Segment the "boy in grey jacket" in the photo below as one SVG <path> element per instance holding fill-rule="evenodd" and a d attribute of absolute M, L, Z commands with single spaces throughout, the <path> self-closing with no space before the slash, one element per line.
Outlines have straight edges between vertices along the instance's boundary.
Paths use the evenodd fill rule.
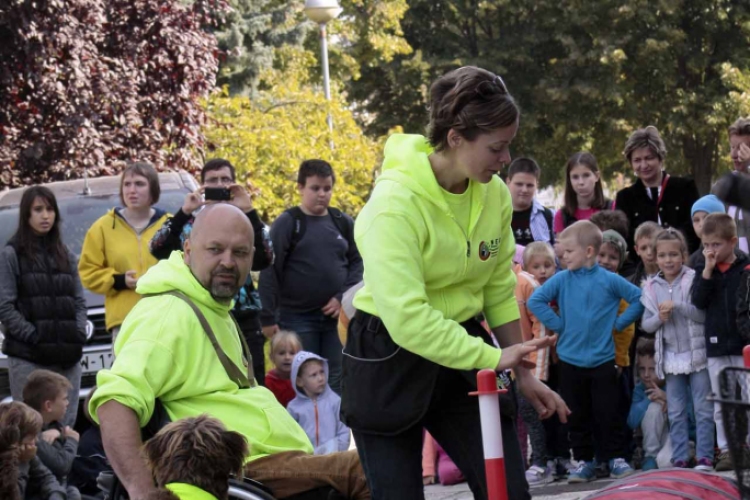
<path fill-rule="evenodd" d="M 350 429 L 339 420 L 341 399 L 328 385 L 328 364 L 324 359 L 310 352 L 301 351 L 295 356 L 292 366 L 291 378 L 294 382 L 294 388 L 297 395 L 288 405 L 287 409 L 291 415 L 305 431 L 314 446 L 314 454 L 319 455 L 348 450 L 350 442 Z"/>

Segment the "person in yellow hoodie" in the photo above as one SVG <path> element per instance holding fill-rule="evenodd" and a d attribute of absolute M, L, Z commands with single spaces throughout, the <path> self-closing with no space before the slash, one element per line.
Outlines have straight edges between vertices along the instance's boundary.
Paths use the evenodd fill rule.
<path fill-rule="evenodd" d="M 364 261 L 364 286 L 353 299 L 356 311 L 350 323 L 344 355 L 342 385 L 342 418 L 352 431 L 374 500 L 424 499 L 420 457 L 423 427 L 437 439 L 465 476 L 476 499 L 488 498 L 477 400 L 467 394 L 476 388 L 476 369 L 491 369 L 501 372 L 514 367 L 518 388 L 544 418 L 557 412 L 564 421 L 568 411 L 562 399 L 536 379 L 522 361 L 525 355 L 553 344 L 554 338 L 535 339 L 523 344 L 511 260 L 516 248 L 511 228 L 512 207 L 509 191 L 497 174 L 510 159 L 509 146 L 518 129 L 519 109 L 500 77 L 477 67 L 462 67 L 438 79 L 430 89 L 430 122 L 428 136 L 395 134 L 386 143 L 382 171 L 371 196 L 355 223 L 355 239 Z M 512 416 L 515 412 L 510 400 L 503 400 L 501 417 L 509 499 L 530 499 Z M 483 312 L 501 348 L 496 347 L 476 317 Z"/>
<path fill-rule="evenodd" d="M 97 387 L 89 405 L 91 417 L 100 424 L 105 452 L 115 472 L 133 500 L 144 498 L 154 487 L 151 475 L 139 452 L 141 444 L 140 428 L 146 426 L 154 413 L 157 400 L 161 403 L 170 421 L 207 414 L 221 421 L 228 430 L 238 432 L 247 438 L 250 449 L 244 472 L 249 477 L 264 483 L 280 498 L 323 487 L 332 487 L 353 500 L 369 500 L 370 496 L 357 453 L 349 451 L 315 457 L 310 439 L 269 390 L 253 382 L 251 360 L 243 354 L 241 334 L 230 314 L 237 291 L 245 282 L 253 262 L 254 246 L 253 229 L 246 215 L 237 207 L 224 203 L 208 206 L 198 213 L 183 252 L 174 251 L 169 258 L 160 262 L 139 279 L 137 291 L 144 296 L 126 318 L 115 346 L 116 358 L 111 369 L 97 372 Z M 217 348 L 212 343 L 197 314 L 185 300 L 165 293 L 179 290 L 198 309 L 213 332 Z M 234 364 L 234 372 L 247 373 L 245 380 L 227 375 Z M 226 367 L 219 357 L 218 349 L 224 352 Z"/>
<path fill-rule="evenodd" d="M 157 259 L 152 256 L 149 249 L 150 240 L 166 220 L 169 214 L 153 206 L 158 202 L 160 194 L 158 174 L 150 163 L 136 162 L 129 165 L 121 175 L 120 198 L 125 208 L 114 208 L 95 222 L 85 236 L 78 267 L 83 286 L 92 292 L 105 295 L 105 320 L 107 330 L 112 331 L 114 344 L 121 325 L 127 315 L 141 297 L 135 290 L 139 279 L 149 268 L 157 263 Z"/>

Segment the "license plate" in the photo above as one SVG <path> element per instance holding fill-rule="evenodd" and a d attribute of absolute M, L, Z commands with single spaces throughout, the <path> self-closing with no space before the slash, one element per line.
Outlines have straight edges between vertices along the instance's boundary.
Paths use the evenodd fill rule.
<path fill-rule="evenodd" d="M 109 353 L 84 353 L 82 359 L 81 358 L 82 373 L 94 373 L 102 369 L 110 369 L 114 360 L 112 353 L 108 352 Z"/>

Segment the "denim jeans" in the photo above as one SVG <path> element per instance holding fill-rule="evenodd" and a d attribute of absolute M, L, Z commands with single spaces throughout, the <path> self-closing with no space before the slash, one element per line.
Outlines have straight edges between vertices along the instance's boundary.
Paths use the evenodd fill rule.
<path fill-rule="evenodd" d="M 666 386 L 668 413 L 670 425 L 670 434 L 673 450 L 673 461 L 679 460 L 688 461 L 688 449 L 689 433 L 688 402 L 692 392 L 696 424 L 696 457 L 713 459 L 714 453 L 714 436 L 713 403 L 708 400 L 711 390 L 711 382 L 707 368 L 690 374 L 666 374 Z"/>
<path fill-rule="evenodd" d="M 9 370 L 9 379 L 12 398 L 16 401 L 23 401 L 23 389 L 31 372 L 38 369 L 44 369 L 52 371 L 65 377 L 70 382 L 72 387 L 69 392 L 69 404 L 64 418 L 62 424 L 73 427 L 77 417 L 81 376 L 81 366 L 80 362 L 76 363 L 72 366 L 67 368 L 60 366 L 48 366 L 40 365 L 18 357 L 8 356 Z"/>
<path fill-rule="evenodd" d="M 303 313 L 280 310 L 279 325 L 280 329 L 293 331 L 300 337 L 304 350 L 314 353 L 328 360 L 329 374 L 328 384 L 339 395 L 340 391 L 342 347 L 337 328 L 338 320 L 326 315 L 321 311 L 315 311 Z"/>
<path fill-rule="evenodd" d="M 434 392 L 426 414 L 416 425 L 398 434 L 389 436 L 353 431 L 357 448 L 373 500 L 424 500 L 421 455 L 423 427 L 427 430 L 444 449 L 465 477 L 476 500 L 486 500 L 488 495 L 477 397 L 467 395 L 473 389 L 459 371 L 441 367 Z M 514 500 L 531 499 L 524 473 L 524 466 L 513 420 L 503 415 L 501 421 L 508 493 L 508 498 Z"/>

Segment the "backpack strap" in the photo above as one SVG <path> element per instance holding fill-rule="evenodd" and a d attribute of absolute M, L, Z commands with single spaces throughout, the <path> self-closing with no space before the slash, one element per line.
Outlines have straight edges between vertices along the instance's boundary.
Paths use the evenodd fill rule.
<path fill-rule="evenodd" d="M 341 235 L 345 237 L 349 246 L 349 255 L 356 249 L 356 244 L 354 240 L 353 226 L 344 215 L 342 211 L 336 208 L 329 207 L 328 210 L 334 224 L 337 228 Z"/>
<path fill-rule="evenodd" d="M 546 207 L 543 207 L 543 215 L 548 226 L 549 236 L 551 245 L 555 245 L 554 222 L 554 216 L 552 210 Z"/>
<path fill-rule="evenodd" d="M 183 293 L 177 290 L 173 290 L 162 293 L 142 295 L 145 297 L 150 297 L 162 295 L 170 295 L 178 298 L 188 304 L 195 314 L 209 339 L 221 363 L 230 379 L 241 388 L 248 388 L 257 386 L 254 376 L 250 378 L 230 359 L 221 347 L 208 321 L 203 313 L 193 301 Z M 248 346 L 234 317 L 230 315 L 234 323 L 242 345 L 243 355 L 243 362 L 247 364 L 246 369 L 247 373 L 251 373 L 252 363 L 252 358 Z"/>
<path fill-rule="evenodd" d="M 287 258 L 294 250 L 304 235 L 306 230 L 306 217 L 299 206 L 295 206 L 284 211 L 293 217 L 293 231 L 289 246 L 287 250 Z"/>

